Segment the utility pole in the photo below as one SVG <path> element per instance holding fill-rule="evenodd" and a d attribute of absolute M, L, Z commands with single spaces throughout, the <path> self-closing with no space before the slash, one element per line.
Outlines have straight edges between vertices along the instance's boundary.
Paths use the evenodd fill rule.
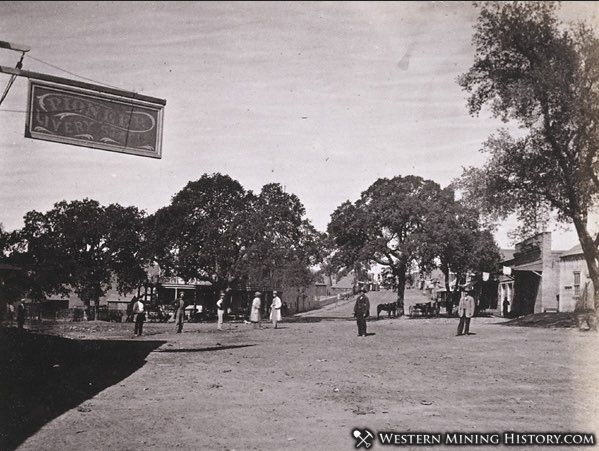
<path fill-rule="evenodd" d="M 0 48 L 3 48 L 19 52 L 21 52 L 21 57 L 19 61 L 16 66 L 16 70 L 19 71 L 22 67 L 22 65 L 25 54 L 32 49 L 28 46 L 12 43 L 4 41 L 0 41 Z M 2 104 L 16 78 L 19 74 L 13 72 L 9 81 L 0 99 L 0 105 Z"/>

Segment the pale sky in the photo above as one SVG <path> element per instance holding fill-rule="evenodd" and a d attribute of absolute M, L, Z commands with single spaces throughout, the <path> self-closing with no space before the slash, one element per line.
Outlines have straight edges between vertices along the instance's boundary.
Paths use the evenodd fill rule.
<path fill-rule="evenodd" d="M 470 2 L 394 3 L 248 3 L 0 2 L 0 40 L 31 46 L 30 56 L 105 84 L 166 100 L 162 158 L 159 160 L 24 138 L 27 79 L 18 78 L 0 109 L 0 221 L 8 231 L 22 226 L 22 216 L 30 210 L 48 211 L 56 201 L 92 198 L 104 204 L 136 205 L 150 213 L 165 205 L 188 182 L 206 173 L 221 172 L 237 180 L 247 189 L 258 191 L 265 183 L 278 182 L 301 199 L 314 226 L 324 231 L 335 208 L 347 199 L 353 201 L 378 178 L 412 174 L 432 179 L 444 186 L 461 174 L 462 166 L 483 164 L 485 156 L 478 151 L 485 138 L 501 124 L 485 115 L 474 119 L 467 114 L 466 95 L 456 83 L 456 77 L 467 70 L 474 58 L 470 44 L 476 11 Z M 564 4 L 564 17 L 595 19 L 599 6 L 592 3 Z M 76 79 L 71 75 L 27 57 L 23 69 Z M 566 249 L 577 243 L 572 232 L 555 235 L 553 248 Z M 19 54 L 0 48 L 0 65 L 15 67 Z M 496 236 L 501 247 L 509 244 L 503 227 Z M 0 86 L 3 91 L 9 77 L 0 73 Z"/>

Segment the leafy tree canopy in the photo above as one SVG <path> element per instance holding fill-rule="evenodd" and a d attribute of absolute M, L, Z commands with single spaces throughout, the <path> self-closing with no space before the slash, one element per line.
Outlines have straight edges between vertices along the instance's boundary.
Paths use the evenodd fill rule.
<path fill-rule="evenodd" d="M 578 234 L 595 288 L 599 291 L 599 236 L 591 236 L 586 225 L 589 208 L 599 200 L 599 181 L 597 173 L 599 166 L 599 42 L 592 29 L 581 23 L 568 26 L 560 22 L 556 14 L 558 4 L 551 2 L 489 2 L 481 5 L 473 39 L 476 54 L 474 62 L 469 71 L 460 77 L 459 83 L 470 95 L 468 104 L 472 114 L 478 114 L 486 104 L 494 115 L 519 127 L 515 135 L 503 129 L 489 138 L 482 149 L 491 156 L 482 169 L 469 168 L 465 171 L 461 185 L 465 190 L 470 202 L 479 202 L 486 210 L 500 218 L 513 211 L 518 213 L 529 231 L 543 226 L 541 213 L 554 212 L 559 220 L 573 223 Z"/>
<path fill-rule="evenodd" d="M 244 284 L 273 286 L 284 283 L 297 283 L 310 277 L 309 266 L 320 260 L 318 243 L 322 237 L 304 217 L 306 211 L 297 196 L 285 192 L 279 184 L 266 184 L 258 195 L 244 189 L 241 184 L 228 176 L 216 173 L 203 175 L 199 180 L 190 183 L 174 196 L 170 205 L 159 210 L 148 221 L 149 240 L 153 257 L 163 269 L 185 279 L 204 278 L 224 287 L 233 282 Z"/>
<path fill-rule="evenodd" d="M 398 281 L 398 299 L 403 300 L 406 272 L 412 262 L 420 258 L 423 243 L 420 235 L 429 212 L 439 207 L 440 186 L 434 182 L 415 176 L 409 175 L 405 177 L 399 176 L 390 179 L 382 178 L 374 182 L 354 204 L 348 201 L 339 206 L 332 215 L 327 231 L 337 247 L 334 260 L 338 266 L 352 267 L 357 263 L 376 263 L 389 268 Z"/>
<path fill-rule="evenodd" d="M 28 279 L 31 297 L 41 299 L 50 294 L 57 293 L 66 294 L 72 289 L 86 303 L 93 301 L 98 303 L 100 299 L 112 285 L 113 276 L 116 276 L 117 288 L 122 294 L 134 288 L 145 279 L 141 254 L 143 239 L 142 231 L 143 213 L 134 207 L 123 207 L 115 203 L 103 208 L 96 200 L 85 199 L 81 201 L 59 202 L 47 213 L 31 211 L 24 216 L 24 227 L 18 232 L 20 247 L 14 254 L 13 259 L 17 264 L 22 264 L 28 271 Z"/>
<path fill-rule="evenodd" d="M 470 273 L 493 272 L 500 260 L 500 254 L 491 232 L 480 224 L 478 212 L 473 208 L 465 206 L 462 202 L 453 200 L 453 190 L 445 189 L 443 195 L 443 207 L 429 212 L 428 216 L 421 233 L 421 240 L 424 244 L 422 250 L 421 268 L 426 270 L 438 265 L 446 277 L 446 287 L 449 291 L 449 273 L 453 272 L 459 280 Z"/>

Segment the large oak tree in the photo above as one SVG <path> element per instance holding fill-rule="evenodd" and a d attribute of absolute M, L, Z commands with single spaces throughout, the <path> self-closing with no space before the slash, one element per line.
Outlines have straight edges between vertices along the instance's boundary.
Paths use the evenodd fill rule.
<path fill-rule="evenodd" d="M 96 200 L 85 199 L 81 201 L 63 201 L 56 203 L 52 209 L 45 213 L 30 211 L 24 216 L 24 227 L 18 231 L 18 245 L 12 256 L 13 261 L 26 269 L 29 294 L 34 299 L 42 299 L 51 294 L 67 294 L 73 290 L 87 306 L 92 302 L 98 307 L 100 299 L 112 286 L 115 280 L 117 290 L 121 293 L 130 292 L 146 279 L 142 254 L 143 240 L 143 212 L 134 207 L 124 207 L 114 203 L 104 208 Z"/>
<path fill-rule="evenodd" d="M 194 278 L 209 280 L 221 288 L 231 285 L 273 286 L 306 284 L 311 275 L 309 268 L 319 260 L 321 236 L 304 217 L 306 211 L 297 196 L 287 193 L 277 184 L 266 184 L 258 195 L 244 189 L 239 182 L 226 175 L 217 174 L 205 174 L 196 181 L 190 182 L 173 197 L 171 204 L 159 210 L 149 219 L 148 232 L 152 256 L 164 270 L 187 280 Z"/>
<path fill-rule="evenodd" d="M 440 208 L 433 210 L 429 212 L 421 234 L 423 262 L 430 263 L 440 268 L 444 275 L 446 292 L 452 294 L 448 298 L 448 311 L 452 312 L 452 304 L 459 299 L 460 284 L 465 283 L 467 274 L 473 274 L 480 279 L 482 271 L 492 273 L 500 262 L 500 253 L 490 230 L 483 227 L 479 220 L 479 215 L 475 208 L 467 207 L 463 202 L 454 200 L 453 189 L 445 189 L 441 195 Z M 456 282 L 452 293 L 450 285 L 450 273 L 454 274 Z"/>
<path fill-rule="evenodd" d="M 557 4 L 552 2 L 490 2 L 482 5 L 474 33 L 475 62 L 458 82 L 470 94 L 469 105 L 472 114 L 477 114 L 487 105 L 494 115 L 519 127 L 518 132 L 511 134 L 503 130 L 490 137 L 483 148 L 491 157 L 482 169 L 469 168 L 465 173 L 463 183 L 471 201 L 482 200 L 481 205 L 501 217 L 513 211 L 519 212 L 522 219 L 534 226 L 539 216 L 530 212 L 553 211 L 559 220 L 574 224 L 595 289 L 595 304 L 599 305 L 599 235 L 591 236 L 587 223 L 589 209 L 598 202 L 599 192 L 599 41 L 592 29 L 582 24 L 566 25 L 557 18 Z"/>
<path fill-rule="evenodd" d="M 337 249 L 334 259 L 338 266 L 352 267 L 360 263 L 368 265 L 377 263 L 388 269 L 397 282 L 398 301 L 403 302 L 407 271 L 412 263 L 420 259 L 423 243 L 421 234 L 429 212 L 439 207 L 440 186 L 435 182 L 416 176 L 409 175 L 405 177 L 399 176 L 390 179 L 382 178 L 374 182 L 355 203 L 347 201 L 338 207 L 332 215 L 328 228 L 328 232 Z"/>

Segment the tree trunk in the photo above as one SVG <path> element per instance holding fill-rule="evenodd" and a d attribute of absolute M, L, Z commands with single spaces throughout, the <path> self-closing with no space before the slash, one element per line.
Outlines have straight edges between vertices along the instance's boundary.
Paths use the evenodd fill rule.
<path fill-rule="evenodd" d="M 456 273 L 456 275 L 455 288 L 453 292 L 451 292 L 450 299 L 451 297 L 450 306 L 451 310 L 449 312 L 450 317 L 453 313 L 453 309 L 454 301 L 458 301 L 459 304 L 460 281 L 461 277 L 460 273 Z"/>
<path fill-rule="evenodd" d="M 398 278 L 397 293 L 397 300 L 403 304 L 405 294 L 405 290 L 406 280 L 405 273 L 399 273 L 397 277 Z"/>
<path fill-rule="evenodd" d="M 405 295 L 406 277 L 407 262 L 403 259 L 398 262 L 398 264 L 393 270 L 394 274 L 397 278 L 397 299 L 399 303 L 403 306 L 404 298 Z"/>
<path fill-rule="evenodd" d="M 578 216 L 572 219 L 573 220 L 589 272 L 589 277 L 591 278 L 594 288 L 594 300 L 593 304 L 596 312 L 599 306 L 599 268 L 598 264 L 599 260 L 599 248 L 594 243 L 593 239 L 590 235 L 583 220 Z"/>
<path fill-rule="evenodd" d="M 450 267 L 446 266 L 441 269 L 444 275 L 446 293 L 445 298 L 446 312 L 450 317 L 453 309 L 453 302 L 452 293 L 450 287 L 449 272 L 449 268 Z"/>

